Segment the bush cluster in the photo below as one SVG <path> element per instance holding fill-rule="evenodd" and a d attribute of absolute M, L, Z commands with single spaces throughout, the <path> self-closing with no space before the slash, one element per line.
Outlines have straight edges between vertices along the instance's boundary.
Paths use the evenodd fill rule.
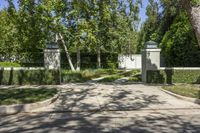
<path fill-rule="evenodd" d="M 27 84 L 31 85 L 38 84 L 36 85 L 49 84 L 60 84 L 60 71 L 58 70 L 2 70 L 4 69 L 0 70 L 0 85 L 27 85 Z"/>
<path fill-rule="evenodd" d="M 18 63 L 12 62 L 0 62 L 0 67 L 19 67 L 22 66 Z"/>
<path fill-rule="evenodd" d="M 63 70 L 62 73 L 62 81 L 63 83 L 76 82 L 85 82 L 89 80 L 92 80 L 93 78 L 97 78 L 102 76 L 116 74 L 121 72 L 120 70 L 114 69 L 95 69 L 97 70 L 89 69 L 85 69 L 87 70 L 77 71 L 74 72 L 70 70 Z"/>
<path fill-rule="evenodd" d="M 200 70 L 163 70 L 159 71 L 159 70 L 157 71 L 147 71 L 147 82 L 150 83 L 166 83 L 170 84 L 175 83 L 190 83 L 188 84 L 192 83 L 199 84 L 200 82 Z"/>
<path fill-rule="evenodd" d="M 195 6 L 198 5 L 200 5 L 200 0 L 191 0 L 191 4 Z"/>

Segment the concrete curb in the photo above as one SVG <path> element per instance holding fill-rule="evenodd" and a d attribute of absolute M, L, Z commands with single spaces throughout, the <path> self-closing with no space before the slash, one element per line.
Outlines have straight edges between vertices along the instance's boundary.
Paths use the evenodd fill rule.
<path fill-rule="evenodd" d="M 161 88 L 160 87 L 161 91 L 162 91 L 166 93 L 179 99 L 184 100 L 190 102 L 192 102 L 196 104 L 200 104 L 200 99 L 192 98 L 179 95 L 169 91 L 165 90 Z"/>
<path fill-rule="evenodd" d="M 18 113 L 27 113 L 32 112 L 37 109 L 48 106 L 54 102 L 56 101 L 59 96 L 59 93 L 57 94 L 51 98 L 46 100 L 34 103 L 26 104 L 20 104 L 8 105 L 4 105 L 0 106 L 0 115 L 10 115 Z"/>

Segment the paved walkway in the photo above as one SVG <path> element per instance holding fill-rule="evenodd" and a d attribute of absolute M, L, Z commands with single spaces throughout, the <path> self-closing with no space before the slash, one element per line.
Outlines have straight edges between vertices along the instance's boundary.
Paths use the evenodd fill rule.
<path fill-rule="evenodd" d="M 53 132 L 86 133 L 99 133 L 103 132 L 124 133 L 153 133 L 157 132 L 162 133 L 200 133 L 200 106 L 186 101 L 180 100 L 161 91 L 158 86 L 151 86 L 139 84 L 130 85 L 104 84 L 94 84 L 74 84 L 62 85 L 59 99 L 51 106 L 38 110 L 32 111 L 36 113 L 21 114 L 8 116 L 0 116 L 0 132 L 12 133 L 17 132 L 24 132 L 31 133 L 29 132 L 48 133 Z"/>

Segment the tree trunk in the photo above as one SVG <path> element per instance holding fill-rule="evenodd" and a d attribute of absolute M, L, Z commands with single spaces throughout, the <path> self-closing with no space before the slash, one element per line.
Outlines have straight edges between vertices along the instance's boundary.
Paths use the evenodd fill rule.
<path fill-rule="evenodd" d="M 195 30 L 196 35 L 198 42 L 200 48 L 200 6 L 197 7 L 192 7 L 192 14 L 191 12 L 192 16 L 192 20 L 193 26 Z"/>
<path fill-rule="evenodd" d="M 59 33 L 60 38 L 64 48 L 68 61 L 69 64 L 72 71 L 75 71 L 75 69 L 72 63 L 71 58 L 69 54 L 68 49 L 66 45 L 62 35 Z"/>
<path fill-rule="evenodd" d="M 80 53 L 80 47 L 78 45 L 77 50 L 77 66 L 76 70 L 79 71 L 80 71 L 81 60 Z"/>
<path fill-rule="evenodd" d="M 198 42 L 200 48 L 200 6 L 194 6 L 196 7 L 191 7 L 189 11 L 190 19 L 196 35 Z"/>
<path fill-rule="evenodd" d="M 101 53 L 100 46 L 97 46 L 97 68 L 101 68 Z"/>
<path fill-rule="evenodd" d="M 198 40 L 199 48 L 200 46 L 200 5 L 195 5 L 197 6 L 191 5 L 190 0 L 182 0 L 182 3 L 186 10 L 187 10 L 190 20 L 195 32 L 197 40 Z"/>

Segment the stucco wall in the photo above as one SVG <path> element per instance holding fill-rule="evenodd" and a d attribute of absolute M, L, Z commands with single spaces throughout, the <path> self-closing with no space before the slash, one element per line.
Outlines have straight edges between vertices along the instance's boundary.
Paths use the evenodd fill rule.
<path fill-rule="evenodd" d="M 118 55 L 118 65 L 120 69 L 141 69 L 142 61 L 141 56 L 140 54 L 137 54 L 133 55 Z"/>

